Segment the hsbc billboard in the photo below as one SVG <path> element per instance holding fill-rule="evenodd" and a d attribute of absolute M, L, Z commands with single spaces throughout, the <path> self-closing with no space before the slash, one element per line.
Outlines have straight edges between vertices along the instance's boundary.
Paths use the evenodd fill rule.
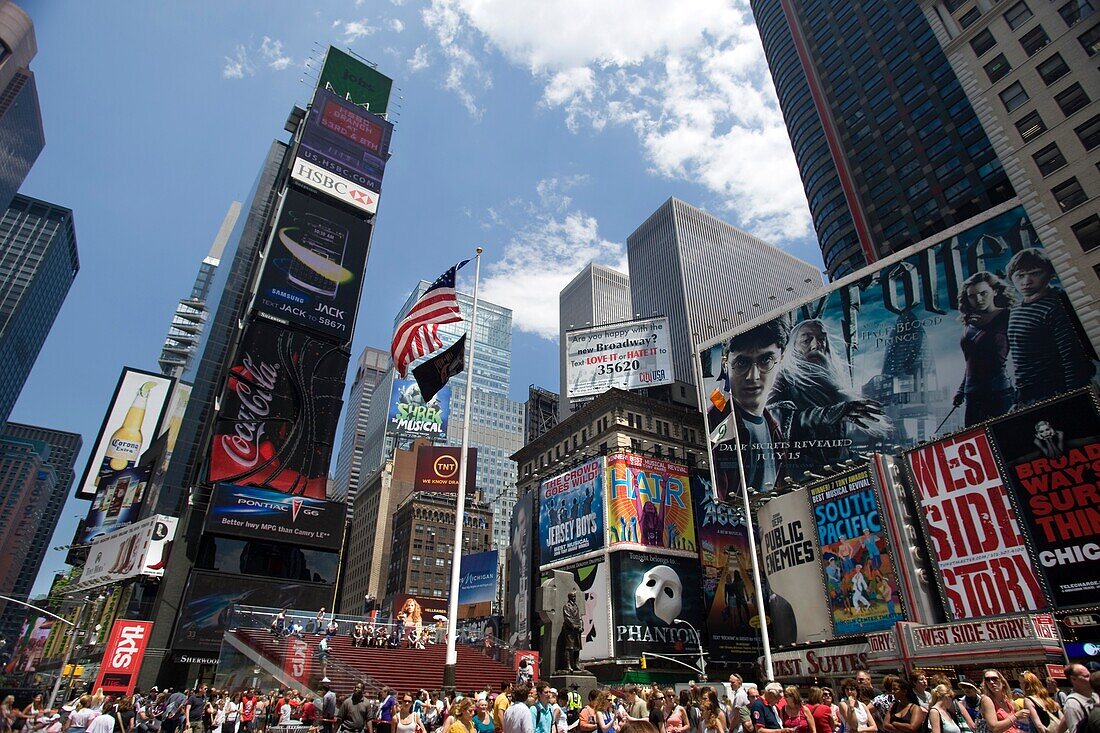
<path fill-rule="evenodd" d="M 314 549 L 340 550 L 346 511 L 346 503 L 292 495 L 264 488 L 223 483 L 216 485 L 206 517 L 205 531 L 217 534 L 304 545 Z"/>
<path fill-rule="evenodd" d="M 328 171 L 301 158 L 296 158 L 291 169 L 291 178 L 302 183 L 311 188 L 368 213 L 373 214 L 377 212 L 379 195 L 378 194 L 335 173 Z"/>
<path fill-rule="evenodd" d="M 100 670 L 93 689 L 101 689 L 107 694 L 118 697 L 132 695 L 153 624 L 149 621 L 127 620 L 120 619 L 115 621 L 106 648 Z"/>

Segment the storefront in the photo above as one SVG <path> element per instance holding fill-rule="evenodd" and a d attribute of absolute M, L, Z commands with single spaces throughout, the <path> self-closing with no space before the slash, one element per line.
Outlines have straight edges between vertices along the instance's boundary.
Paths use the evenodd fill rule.
<path fill-rule="evenodd" d="M 897 623 L 892 630 L 868 635 L 867 667 L 876 671 L 911 670 L 915 668 L 932 669 L 952 669 L 959 678 L 979 679 L 982 668 L 996 668 L 1009 679 L 1017 679 L 1024 670 L 1045 670 L 1046 666 L 1065 664 L 1065 656 L 1053 616 L 1048 614 L 1006 616 L 972 621 L 933 625 L 923 625 L 903 622 Z"/>
<path fill-rule="evenodd" d="M 816 645 L 802 649 L 780 652 L 773 655 L 772 660 L 775 679 L 784 683 L 799 683 L 837 686 L 840 680 L 852 676 L 858 671 L 868 669 L 869 644 L 857 643 L 829 647 Z"/>

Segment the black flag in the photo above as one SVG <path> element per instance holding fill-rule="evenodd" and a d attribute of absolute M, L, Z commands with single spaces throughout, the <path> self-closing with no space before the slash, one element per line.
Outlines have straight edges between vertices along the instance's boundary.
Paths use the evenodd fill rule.
<path fill-rule="evenodd" d="M 465 351 L 466 335 L 463 335 L 456 343 L 412 370 L 415 379 L 420 389 L 422 398 L 426 402 L 430 401 L 452 377 L 465 370 Z"/>

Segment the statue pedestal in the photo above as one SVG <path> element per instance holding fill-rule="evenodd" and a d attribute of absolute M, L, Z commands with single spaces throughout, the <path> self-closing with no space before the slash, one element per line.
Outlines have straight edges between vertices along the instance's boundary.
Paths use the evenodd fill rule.
<path fill-rule="evenodd" d="M 569 686 L 575 683 L 578 687 L 577 691 L 580 695 L 582 707 L 587 704 L 590 690 L 599 688 L 599 684 L 595 676 L 587 672 L 562 673 L 556 672 L 548 677 L 548 681 L 550 685 L 558 690 L 559 694 L 563 695 L 569 691 Z"/>

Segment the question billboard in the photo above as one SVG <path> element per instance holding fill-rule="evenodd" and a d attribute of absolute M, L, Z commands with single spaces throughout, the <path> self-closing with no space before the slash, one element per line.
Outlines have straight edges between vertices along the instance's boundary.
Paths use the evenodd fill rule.
<path fill-rule="evenodd" d="M 671 384 L 675 381 L 672 366 L 668 317 L 659 317 L 567 331 L 565 338 L 568 399 L 598 395 L 612 388 L 628 390 Z"/>

